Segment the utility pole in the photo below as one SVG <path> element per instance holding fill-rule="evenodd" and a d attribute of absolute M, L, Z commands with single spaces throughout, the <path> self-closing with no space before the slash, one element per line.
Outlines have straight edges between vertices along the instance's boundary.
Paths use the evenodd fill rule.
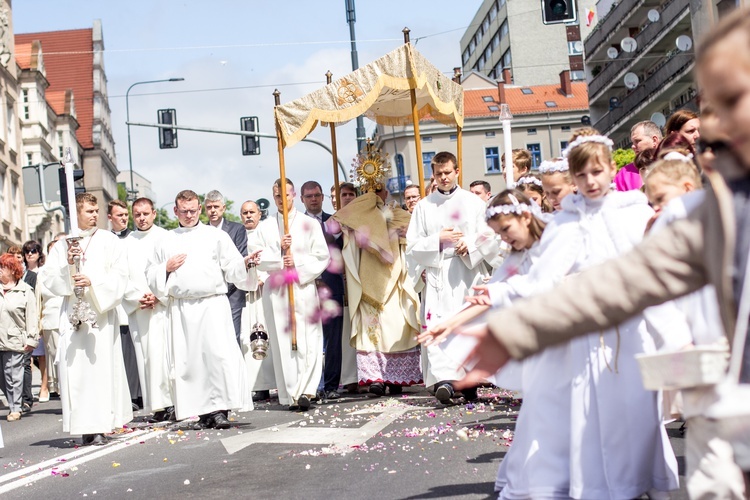
<path fill-rule="evenodd" d="M 351 48 L 352 70 L 354 71 L 358 69 L 358 60 L 355 31 L 354 25 L 356 21 L 355 8 L 355 4 L 354 0 L 345 0 L 346 13 L 346 17 L 350 32 Z M 363 118 L 360 114 L 356 120 L 357 150 L 358 152 L 363 150 L 366 137 L 366 133 L 363 122 Z"/>

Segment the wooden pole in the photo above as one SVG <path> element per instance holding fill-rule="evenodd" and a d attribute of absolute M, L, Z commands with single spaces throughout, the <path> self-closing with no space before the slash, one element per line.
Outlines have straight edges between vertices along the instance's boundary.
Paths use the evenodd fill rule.
<path fill-rule="evenodd" d="M 284 235 L 289 234 L 289 221 L 288 214 L 289 208 L 287 202 L 287 189 L 285 167 L 284 148 L 281 131 L 281 126 L 277 119 L 276 124 L 277 143 L 279 159 L 280 179 L 280 184 L 279 189 L 282 201 L 282 210 L 284 230 Z M 289 282 L 287 286 L 289 305 L 289 325 L 291 333 L 292 351 L 297 351 L 296 319 L 294 307 L 294 282 Z M 276 88 L 274 92 L 275 106 L 280 106 L 280 92 Z M 291 248 L 286 249 L 288 250 L 283 251 L 284 255 L 292 255 Z"/>
<path fill-rule="evenodd" d="M 421 140 L 419 128 L 419 122 L 417 104 L 416 93 L 415 89 L 410 89 L 410 94 L 412 110 L 412 115 L 417 164 L 419 179 L 420 194 L 421 198 L 425 198 L 424 173 L 421 146 Z M 404 34 L 404 43 L 409 44 L 409 35 L 410 31 L 407 27 L 402 30 Z"/>
<path fill-rule="evenodd" d="M 340 193 L 340 182 L 338 170 L 337 146 L 335 128 L 335 124 L 329 121 L 329 125 L 331 137 L 331 144 L 333 163 L 334 182 L 336 202 L 336 206 L 333 206 L 334 210 L 338 210 L 341 202 Z M 332 81 L 332 74 L 329 69 L 326 74 L 326 80 L 329 85 Z"/>

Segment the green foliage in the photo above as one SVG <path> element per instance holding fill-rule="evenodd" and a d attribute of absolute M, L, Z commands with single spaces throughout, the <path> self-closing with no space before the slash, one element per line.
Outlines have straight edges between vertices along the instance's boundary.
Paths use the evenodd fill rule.
<path fill-rule="evenodd" d="M 179 226 L 178 220 L 170 218 L 168 211 L 164 208 L 158 208 L 154 224 L 165 229 L 173 229 Z"/>
<path fill-rule="evenodd" d="M 127 202 L 127 190 L 124 183 L 119 183 L 117 184 L 118 194 L 118 199 L 124 202 Z"/>
<path fill-rule="evenodd" d="M 626 149 L 620 149 L 613 151 L 613 160 L 614 160 L 618 170 L 624 166 L 631 163 L 635 160 L 635 153 L 631 148 Z"/>

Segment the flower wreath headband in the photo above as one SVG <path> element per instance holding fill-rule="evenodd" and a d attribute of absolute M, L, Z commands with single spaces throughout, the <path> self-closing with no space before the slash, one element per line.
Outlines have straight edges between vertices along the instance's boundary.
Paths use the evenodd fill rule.
<path fill-rule="evenodd" d="M 506 204 L 489 207 L 486 211 L 485 219 L 488 221 L 495 216 L 512 214 L 519 215 L 526 212 L 530 213 L 535 217 L 541 219 L 543 215 L 539 206 L 532 200 L 531 204 L 521 203 L 519 201 L 511 192 L 508 196 L 513 204 Z"/>
<path fill-rule="evenodd" d="M 580 136 L 570 143 L 566 149 L 562 153 L 563 158 L 567 158 L 572 150 L 581 145 L 589 142 L 593 142 L 605 145 L 609 150 L 611 152 L 613 148 L 614 144 L 612 140 L 607 137 L 600 135 L 592 135 L 590 136 Z"/>
<path fill-rule="evenodd" d="M 524 176 L 526 177 L 521 177 L 516 184 L 516 186 L 518 186 L 528 184 L 532 184 L 537 186 L 541 188 L 543 186 L 542 185 L 541 181 L 537 178 L 532 176 Z"/>
<path fill-rule="evenodd" d="M 540 174 L 548 174 L 552 173 L 559 172 L 563 173 L 569 171 L 569 166 L 566 158 L 558 158 L 554 160 L 545 160 L 540 164 L 539 169 Z"/>

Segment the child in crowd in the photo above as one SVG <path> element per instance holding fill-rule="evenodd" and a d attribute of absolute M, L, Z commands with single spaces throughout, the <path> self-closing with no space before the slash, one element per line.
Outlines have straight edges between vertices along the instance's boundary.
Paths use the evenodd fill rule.
<path fill-rule="evenodd" d="M 543 161 L 539 168 L 544 196 L 546 200 L 554 212 L 560 211 L 562 199 L 568 195 L 574 193 L 576 189 L 569 172 L 567 160 L 563 158 L 557 158 L 550 161 Z"/>
<path fill-rule="evenodd" d="M 552 211 L 549 204 L 544 197 L 543 186 L 539 177 L 533 174 L 527 174 L 518 179 L 516 188 L 523 192 L 541 208 L 543 212 L 548 213 Z"/>
<path fill-rule="evenodd" d="M 555 366 L 557 381 L 564 380 L 569 413 L 565 421 L 571 427 L 562 432 L 559 421 L 547 434 L 544 448 L 532 439 L 517 439 L 528 435 L 537 438 L 541 429 L 527 430 L 525 421 L 519 419 L 514 446 L 522 459 L 517 468 L 508 467 L 500 498 L 541 497 L 603 498 L 636 498 L 647 492 L 652 498 L 667 497 L 667 491 L 677 488 L 677 464 L 661 422 L 656 393 L 644 390 L 635 354 L 655 351 L 654 341 L 648 332 L 643 314 L 612 329 L 581 337 L 561 346 L 566 352 L 558 357 L 567 361 L 568 373 Z M 611 156 L 612 141 L 600 135 L 579 135 L 565 152 L 578 193 L 567 197 L 561 204 L 562 209 L 547 227 L 540 243 L 540 255 L 526 276 L 512 276 L 489 291 L 494 304 L 497 294 L 529 296 L 550 288 L 565 277 L 628 250 L 641 240 L 647 223 L 653 214 L 640 191 L 613 192 L 611 185 L 616 169 Z M 560 415 L 558 403 L 542 403 L 548 412 Z M 534 391 L 524 390 L 524 399 L 527 406 Z M 560 474 L 560 456 L 567 458 Z M 669 323 L 661 317 L 660 325 Z"/>
<path fill-rule="evenodd" d="M 518 181 L 521 177 L 528 174 L 531 170 L 532 160 L 531 153 L 524 149 L 513 149 L 512 153 L 513 171 L 514 183 Z"/>

